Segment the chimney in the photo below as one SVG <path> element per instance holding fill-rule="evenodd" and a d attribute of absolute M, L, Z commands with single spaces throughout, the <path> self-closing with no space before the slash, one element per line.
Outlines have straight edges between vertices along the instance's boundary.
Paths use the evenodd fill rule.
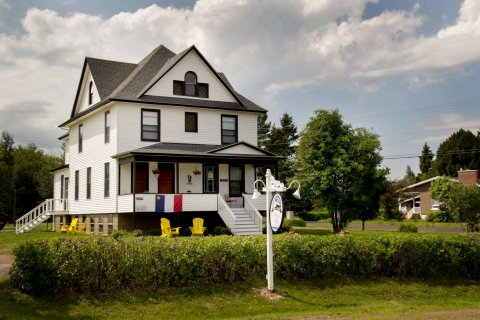
<path fill-rule="evenodd" d="M 458 172 L 458 179 L 462 184 L 467 185 L 475 185 L 478 183 L 479 177 L 479 170 L 461 170 L 459 171 Z"/>

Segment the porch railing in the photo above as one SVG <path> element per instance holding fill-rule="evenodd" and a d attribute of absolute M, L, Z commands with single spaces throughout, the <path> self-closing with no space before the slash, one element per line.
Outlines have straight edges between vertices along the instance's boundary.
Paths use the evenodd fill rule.
<path fill-rule="evenodd" d="M 217 200 L 217 209 L 220 216 L 225 223 L 228 228 L 230 228 L 231 232 L 235 235 L 235 227 L 236 217 L 221 195 L 219 194 L 218 193 Z"/>
<path fill-rule="evenodd" d="M 16 233 L 21 233 L 26 232 L 34 228 L 41 223 L 50 217 L 51 213 L 56 212 L 64 212 L 68 211 L 68 199 L 48 199 L 16 220 Z"/>
<path fill-rule="evenodd" d="M 244 208 L 247 213 L 254 222 L 256 226 L 258 226 L 261 230 L 263 223 L 263 219 L 261 215 L 257 209 L 254 205 L 250 200 L 251 195 L 246 194 L 242 194 L 242 195 L 244 199 Z"/>

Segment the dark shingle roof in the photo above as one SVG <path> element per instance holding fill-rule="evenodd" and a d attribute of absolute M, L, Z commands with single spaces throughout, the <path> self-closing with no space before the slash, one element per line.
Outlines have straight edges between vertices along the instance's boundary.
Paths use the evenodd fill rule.
<path fill-rule="evenodd" d="M 250 158 L 273 159 L 283 159 L 283 157 L 279 157 L 275 155 L 245 142 L 239 142 L 229 145 L 192 144 L 176 143 L 169 143 L 161 142 L 152 145 L 136 149 L 114 156 L 114 158 L 120 158 L 125 156 L 134 154 L 141 155 L 158 155 L 177 156 L 181 155 L 186 157 L 191 156 L 200 156 L 212 158 Z M 260 150 L 263 154 L 239 154 L 224 152 L 226 153 L 218 153 L 217 151 L 225 150 L 240 144 L 246 145 L 254 149 Z"/>
<path fill-rule="evenodd" d="M 167 104 L 181 106 L 189 106 L 231 110 L 257 112 L 265 112 L 267 111 L 235 91 L 230 83 L 223 73 L 217 73 L 210 65 L 197 49 L 193 46 L 178 54 L 174 53 L 162 45 L 155 49 L 137 64 L 126 63 L 86 57 L 84 68 L 88 64 L 100 96 L 101 101 L 80 113 L 76 112 L 76 105 L 80 90 L 80 84 L 78 90 L 70 119 L 59 126 L 64 126 L 78 118 L 102 106 L 111 101 L 125 101 L 141 103 L 162 104 Z M 153 96 L 143 94 L 191 50 L 195 51 L 205 62 L 211 70 L 227 88 L 238 102 L 231 102 L 218 101 L 207 99 L 194 99 L 185 97 Z M 82 76 L 80 82 L 84 81 Z"/>
<path fill-rule="evenodd" d="M 99 59 L 87 57 L 85 62 L 87 62 L 93 77 L 99 93 L 101 101 L 102 100 L 106 99 L 125 79 L 137 66 L 136 64 L 113 61 Z"/>

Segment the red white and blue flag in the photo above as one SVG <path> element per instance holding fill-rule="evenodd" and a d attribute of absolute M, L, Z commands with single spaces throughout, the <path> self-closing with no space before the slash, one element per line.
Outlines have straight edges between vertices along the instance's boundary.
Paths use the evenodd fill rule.
<path fill-rule="evenodd" d="M 161 194 L 157 194 L 155 198 L 155 212 L 162 212 L 166 213 L 173 212 L 182 212 L 183 198 L 182 194 L 167 194 L 169 195 Z"/>

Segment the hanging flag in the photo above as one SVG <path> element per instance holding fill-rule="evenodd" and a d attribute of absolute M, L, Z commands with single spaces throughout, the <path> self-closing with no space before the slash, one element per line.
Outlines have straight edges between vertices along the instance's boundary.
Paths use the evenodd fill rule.
<path fill-rule="evenodd" d="M 174 194 L 176 195 L 170 194 L 166 195 L 162 194 L 157 194 L 155 198 L 155 212 L 163 212 L 167 213 L 172 212 L 181 212 L 183 207 L 183 195 L 179 194 Z"/>

